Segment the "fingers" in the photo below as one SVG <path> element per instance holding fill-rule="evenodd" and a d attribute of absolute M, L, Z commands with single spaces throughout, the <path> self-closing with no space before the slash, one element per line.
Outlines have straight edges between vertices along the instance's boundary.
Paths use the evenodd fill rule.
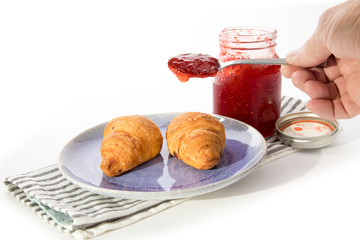
<path fill-rule="evenodd" d="M 293 73 L 291 77 L 293 83 L 296 87 L 305 92 L 306 92 L 305 85 L 308 81 L 315 81 L 315 77 L 314 76 L 309 70 L 303 69 L 301 70 L 299 70 Z"/>
<path fill-rule="evenodd" d="M 339 70 L 338 64 L 337 63 L 337 59 L 332 55 L 327 59 L 327 63 L 326 67 L 323 68 L 325 74 L 330 81 L 334 81 L 336 79 L 340 76 L 342 75 Z"/>
<path fill-rule="evenodd" d="M 346 60 L 341 63 L 341 65 L 346 65 L 345 69 L 346 68 L 349 67 L 353 69 L 344 70 L 344 78 L 346 78 L 346 90 L 349 95 L 354 102 L 359 106 L 360 106 L 360 60 L 356 61 L 352 61 L 352 62 Z M 355 70 L 358 69 L 358 71 Z"/>
<path fill-rule="evenodd" d="M 309 69 L 291 66 L 284 66 L 281 70 L 285 77 L 291 77 L 294 85 L 309 95 L 312 99 L 307 104 L 308 109 L 321 117 L 329 119 L 345 119 L 354 117 L 360 114 L 360 95 L 358 94 L 360 91 L 360 74 L 353 73 L 346 75 L 347 78 L 340 73 L 337 63 L 341 65 L 352 66 L 352 69 L 359 69 L 360 62 L 354 61 L 341 61 L 337 62 L 335 58 L 330 58 L 327 67 L 323 68 L 313 68 Z M 344 67 L 340 69 L 343 74 L 345 72 Z"/>
<path fill-rule="evenodd" d="M 339 92 L 336 83 L 332 81 L 329 82 L 323 70 L 321 69 L 317 69 L 309 70 L 305 69 L 301 69 L 294 72 L 291 76 L 294 85 L 301 90 L 308 94 L 311 98 L 315 98 L 334 99 L 339 97 Z"/>
<path fill-rule="evenodd" d="M 311 99 L 306 103 L 306 107 L 312 112 L 323 118 L 330 119 L 347 119 L 352 118 L 360 114 L 360 109 L 359 105 L 355 104 L 348 95 L 334 100 L 318 99 Z"/>
<path fill-rule="evenodd" d="M 343 84 L 344 86 L 344 79 L 341 75 L 339 71 L 335 57 L 331 56 L 328 60 L 327 66 L 323 68 L 318 67 L 314 67 L 309 69 L 295 66 L 284 65 L 281 69 L 282 72 L 285 77 L 291 77 L 292 80 L 295 86 L 306 93 L 312 98 L 317 98 L 332 99 L 339 98 L 342 93 L 339 90 L 337 86 Z"/>
<path fill-rule="evenodd" d="M 314 113 L 320 117 L 327 119 L 331 119 L 330 120 L 335 118 L 333 105 L 332 102 L 333 101 L 321 99 L 310 99 L 306 104 L 307 109 Z"/>
<path fill-rule="evenodd" d="M 291 78 L 292 74 L 296 71 L 303 69 L 304 68 L 300 67 L 289 65 L 282 65 L 281 68 L 281 73 L 285 76 L 283 77 L 290 78 Z"/>
<path fill-rule="evenodd" d="M 337 64 L 337 59 L 332 55 L 327 59 L 327 63 L 326 67 L 321 68 L 319 67 L 306 68 L 297 66 L 289 65 L 282 65 L 281 68 L 281 73 L 287 78 L 291 78 L 294 72 L 301 70 L 305 70 L 304 69 L 312 71 L 316 79 L 322 82 L 331 81 L 333 81 L 342 75 L 339 70 L 339 68 Z"/>
<path fill-rule="evenodd" d="M 327 99 L 333 99 L 340 98 L 340 95 L 337 87 L 335 83 L 331 82 L 327 84 L 324 84 L 317 81 L 307 81 L 304 85 L 305 92 L 312 98 Z"/>

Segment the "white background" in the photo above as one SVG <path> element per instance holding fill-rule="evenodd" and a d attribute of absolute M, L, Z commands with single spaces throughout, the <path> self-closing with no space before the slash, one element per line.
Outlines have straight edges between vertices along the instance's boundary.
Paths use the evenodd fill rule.
<path fill-rule="evenodd" d="M 252 25 L 272 27 L 278 30 L 277 51 L 282 58 L 290 50 L 300 47 L 315 29 L 319 16 L 323 11 L 339 2 L 314 0 L 232 1 L 193 0 L 171 1 L 79 1 L 73 0 L 51 1 L 7 1 L 1 0 L 0 6 L 0 178 L 30 171 L 56 163 L 59 152 L 69 140 L 86 129 L 121 115 L 190 111 L 212 112 L 212 79 L 193 79 L 186 83 L 180 83 L 167 67 L 167 59 L 180 53 L 197 52 L 218 56 L 218 32 L 225 27 L 241 25 Z M 97 239 L 216 239 L 227 238 L 258 239 L 359 239 L 360 234 L 357 230 L 360 213 L 359 201 L 360 163 L 359 117 L 351 120 L 341 121 L 342 131 L 336 142 L 327 148 L 297 152 L 258 169 L 241 181 L 221 190 L 199 197 L 128 227 L 102 235 Z M 10 196 L 5 187 L 0 187 L 0 206 L 2 235 L 18 239 L 33 237 L 37 239 L 71 239 L 48 224 Z M 283 79 L 283 94 L 307 100 L 307 96 L 293 86 L 291 80 Z"/>

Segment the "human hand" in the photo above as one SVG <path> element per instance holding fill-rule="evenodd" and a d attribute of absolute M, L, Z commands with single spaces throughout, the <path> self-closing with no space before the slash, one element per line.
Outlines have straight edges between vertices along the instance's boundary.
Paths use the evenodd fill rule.
<path fill-rule="evenodd" d="M 287 62 L 292 65 L 283 65 L 281 69 L 283 75 L 288 78 L 292 78 L 294 85 L 309 95 L 311 99 L 306 104 L 307 108 L 314 113 L 322 117 L 329 119 L 341 119 L 352 118 L 360 113 L 360 0 L 350 0 L 346 2 L 329 9 L 322 14 L 319 20 L 317 28 L 311 37 L 301 48 L 290 53 L 286 56 Z M 313 67 L 322 63 L 327 60 L 327 65 L 324 67 Z"/>

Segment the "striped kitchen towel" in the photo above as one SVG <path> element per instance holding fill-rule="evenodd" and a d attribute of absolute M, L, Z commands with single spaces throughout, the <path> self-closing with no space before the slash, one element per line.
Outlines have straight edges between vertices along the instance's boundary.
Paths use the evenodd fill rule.
<path fill-rule="evenodd" d="M 62 176 L 56 164 L 30 172 L 6 178 L 4 182 L 10 193 L 53 226 L 64 232 L 72 235 L 78 239 L 86 239 L 95 237 L 110 230 L 118 229 L 124 227 L 188 200 L 189 198 L 184 199 L 166 200 L 134 200 L 109 197 L 90 192 L 75 185 Z M 278 141 L 276 135 L 274 135 L 266 139 L 268 149 L 267 156 L 260 164 L 260 166 L 297 150 L 284 145 Z M 282 103 L 281 114 L 305 110 L 305 106 L 302 101 L 289 97 L 282 97 Z"/>
<path fill-rule="evenodd" d="M 277 136 L 278 135 L 274 134 L 270 137 L 266 138 L 267 148 L 267 157 L 258 165 L 260 166 L 268 163 L 283 156 L 287 155 L 293 152 L 297 151 L 297 149 L 293 148 L 290 147 L 283 144 L 277 139 Z M 298 112 L 305 111 L 306 109 L 305 103 L 299 99 L 298 99 L 291 97 L 284 96 L 282 97 L 281 108 L 281 116 L 294 112 Z"/>

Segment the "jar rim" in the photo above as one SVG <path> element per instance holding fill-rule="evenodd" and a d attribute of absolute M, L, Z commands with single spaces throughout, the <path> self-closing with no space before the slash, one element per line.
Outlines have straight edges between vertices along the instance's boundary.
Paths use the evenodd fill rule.
<path fill-rule="evenodd" d="M 268 35 L 276 35 L 277 33 L 276 29 L 271 28 L 269 27 L 249 26 L 232 26 L 234 27 L 229 27 L 223 28 L 220 32 L 220 34 L 226 34 L 240 36 L 244 36 L 255 35 L 259 36 Z"/>
<path fill-rule="evenodd" d="M 266 40 L 266 41 L 274 39 L 276 39 L 277 31 L 274 29 L 269 27 L 247 26 L 237 26 L 233 27 L 228 27 L 221 30 L 219 34 L 219 38 L 221 39 L 225 39 L 225 37 L 228 41 L 230 40 L 238 42 L 257 42 Z"/>
<path fill-rule="evenodd" d="M 225 47 L 235 49 L 259 49 L 275 47 L 276 45 L 277 31 L 274 29 L 269 27 L 247 26 L 235 26 L 233 27 L 228 27 L 221 30 L 219 34 L 219 43 L 220 47 Z"/>

